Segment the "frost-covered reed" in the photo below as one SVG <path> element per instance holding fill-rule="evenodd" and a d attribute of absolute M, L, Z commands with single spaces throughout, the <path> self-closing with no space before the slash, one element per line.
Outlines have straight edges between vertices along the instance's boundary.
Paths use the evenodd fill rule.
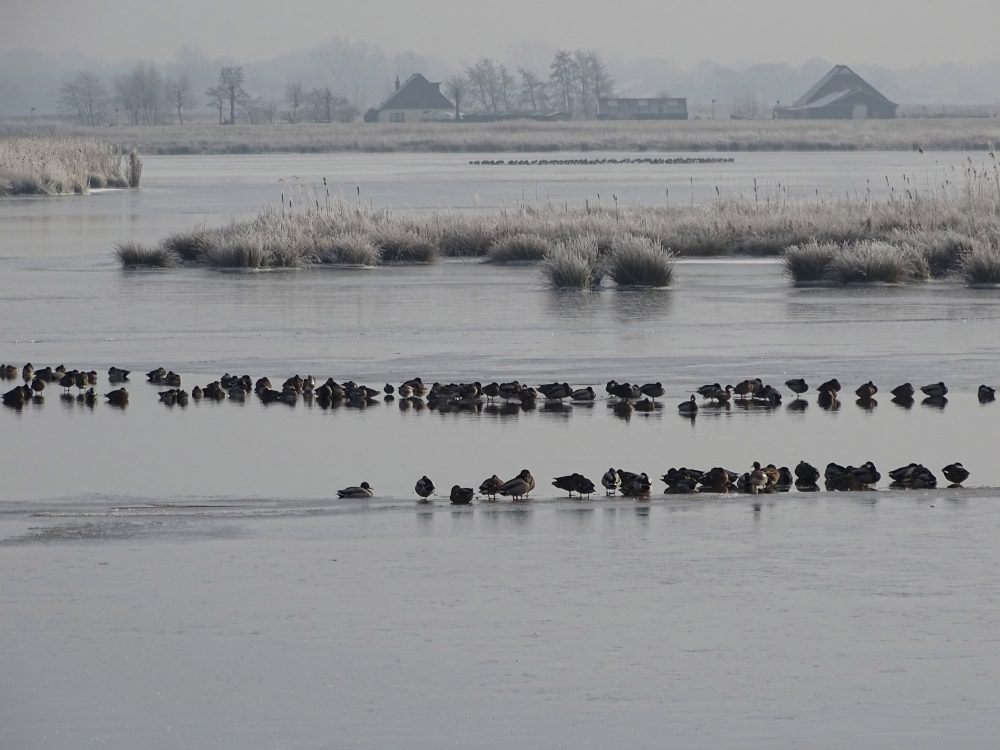
<path fill-rule="evenodd" d="M 134 166 L 127 169 L 122 151 L 115 146 L 89 138 L 25 137 L 21 138 L 0 138 L 0 195 L 85 193 L 92 188 L 118 188 L 137 187 L 141 176 L 141 158 L 136 150 L 130 162 Z"/>
<path fill-rule="evenodd" d="M 596 239 L 591 236 L 583 236 L 559 242 L 541 264 L 541 271 L 549 286 L 555 289 L 591 289 L 599 286 L 604 275 L 604 259 L 600 253 Z"/>
<path fill-rule="evenodd" d="M 608 275 L 620 286 L 644 286 L 661 287 L 668 286 L 672 280 L 674 266 L 673 253 L 655 241 L 645 237 L 629 234 L 612 238 L 607 265 Z"/>
<path fill-rule="evenodd" d="M 984 242 L 977 242 L 974 247 L 962 256 L 960 267 L 960 272 L 968 285 L 1000 285 L 1000 249 L 997 245 Z"/>
<path fill-rule="evenodd" d="M 490 263 L 535 262 L 543 260 L 552 251 L 552 243 L 544 237 L 536 233 L 521 232 L 497 239 L 488 249 L 488 259 Z"/>
<path fill-rule="evenodd" d="M 150 267 L 171 268 L 180 264 L 180 257 L 172 250 L 163 246 L 147 247 L 133 241 L 124 241 L 116 245 L 115 252 L 125 268 L 142 267 Z"/>
<path fill-rule="evenodd" d="M 887 120 L 827 121 L 768 120 L 696 120 L 665 123 L 652 121 L 449 123 L 368 124 L 354 123 L 239 124 L 223 127 L 207 122 L 180 125 L 92 128 L 52 122 L 33 126 L 0 123 L 0 135 L 44 134 L 64 137 L 113 138 L 123 150 L 135 145 L 147 154 L 205 154 L 367 152 L 464 152 L 487 153 L 611 151 L 617 153 L 654 152 L 801 150 L 913 150 L 917 144 L 926 150 L 985 150 L 990 143 L 1000 143 L 1000 120 L 985 118 L 927 119 L 899 119 Z"/>

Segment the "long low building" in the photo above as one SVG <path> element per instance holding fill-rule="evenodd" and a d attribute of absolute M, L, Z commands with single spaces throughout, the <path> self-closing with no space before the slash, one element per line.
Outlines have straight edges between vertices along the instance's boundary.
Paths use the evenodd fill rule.
<path fill-rule="evenodd" d="M 633 98 L 603 97 L 598 99 L 598 119 L 609 120 L 684 120 L 688 119 L 687 99 L 662 97 L 650 98 Z"/>

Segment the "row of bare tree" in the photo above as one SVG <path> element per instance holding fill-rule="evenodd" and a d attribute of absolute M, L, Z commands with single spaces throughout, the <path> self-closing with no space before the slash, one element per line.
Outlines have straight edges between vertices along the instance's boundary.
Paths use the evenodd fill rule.
<path fill-rule="evenodd" d="M 78 73 L 61 87 L 60 104 L 63 111 L 74 116 L 83 124 L 93 126 L 119 122 L 120 114 L 126 123 L 134 125 L 162 124 L 174 120 L 183 125 L 185 113 L 197 106 L 198 100 L 189 76 L 182 73 L 175 78 L 162 76 L 154 63 L 139 63 L 128 72 L 115 78 L 110 91 L 98 75 L 86 71 Z M 281 112 L 277 103 L 249 94 L 245 88 L 246 77 L 242 66 L 225 66 L 220 69 L 218 83 L 205 91 L 206 102 L 218 113 L 219 124 L 235 124 L 240 117 L 250 124 L 273 123 L 282 116 L 291 123 L 306 121 L 327 122 L 348 121 L 357 117 L 357 109 L 345 98 L 337 94 L 328 86 L 307 90 L 299 83 L 291 83 L 286 88 L 287 111 Z"/>
<path fill-rule="evenodd" d="M 456 114 L 463 110 L 467 113 L 479 112 L 493 115 L 560 112 L 577 119 L 591 119 L 597 116 L 599 98 L 612 95 L 614 83 L 601 56 L 596 50 L 558 50 L 551 63 L 547 79 L 528 69 L 518 66 L 515 74 L 502 62 L 484 56 L 467 68 L 463 75 L 450 77 L 445 83 L 446 94 L 456 105 Z"/>

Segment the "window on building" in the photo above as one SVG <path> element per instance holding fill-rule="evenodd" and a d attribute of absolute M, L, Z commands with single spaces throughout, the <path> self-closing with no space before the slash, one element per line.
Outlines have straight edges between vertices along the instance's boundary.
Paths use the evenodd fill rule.
<path fill-rule="evenodd" d="M 405 121 L 405 112 L 390 112 L 389 121 L 393 123 L 401 123 Z"/>

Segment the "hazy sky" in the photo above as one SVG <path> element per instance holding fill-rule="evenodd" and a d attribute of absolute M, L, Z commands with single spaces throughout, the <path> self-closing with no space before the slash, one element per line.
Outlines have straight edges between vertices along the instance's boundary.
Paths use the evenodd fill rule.
<path fill-rule="evenodd" d="M 597 48 L 608 56 L 668 58 L 683 65 L 706 59 L 721 61 L 801 61 L 815 56 L 850 64 L 877 63 L 895 67 L 944 62 L 973 63 L 997 59 L 997 30 L 1000 25 L 1000 0 L 957 0 L 921 2 L 910 0 L 576 0 L 558 3 L 544 0 L 177 0 L 0 0 L 0 52 L 26 47 L 51 52 L 77 50 L 99 58 L 173 59 L 181 45 L 195 45 L 209 57 L 228 56 L 241 60 L 265 59 L 290 50 L 308 47 L 334 35 L 374 41 L 389 52 L 410 49 L 454 62 L 468 61 L 483 54 L 501 57 L 515 42 L 542 42 L 558 46 Z"/>

